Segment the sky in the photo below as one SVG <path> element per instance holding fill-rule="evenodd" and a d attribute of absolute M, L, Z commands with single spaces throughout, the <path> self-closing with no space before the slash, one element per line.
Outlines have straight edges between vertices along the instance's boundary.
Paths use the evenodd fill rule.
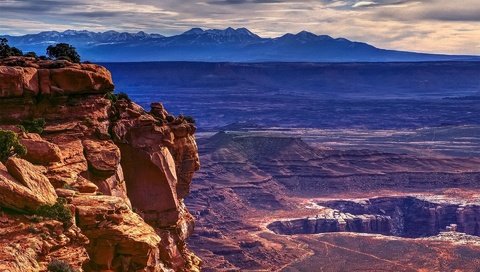
<path fill-rule="evenodd" d="M 277 37 L 287 32 L 295 33 L 305 30 L 318 34 L 322 34 L 370 43 L 381 48 L 433 53 L 466 54 L 480 55 L 480 0 L 192 0 L 18 0 L 0 0 L 0 34 L 18 35 L 50 30 L 64 31 L 68 29 L 98 31 L 114 30 L 132 32 L 142 31 L 167 35 L 179 34 L 193 27 L 209 28 L 244 27 L 263 37 Z"/>

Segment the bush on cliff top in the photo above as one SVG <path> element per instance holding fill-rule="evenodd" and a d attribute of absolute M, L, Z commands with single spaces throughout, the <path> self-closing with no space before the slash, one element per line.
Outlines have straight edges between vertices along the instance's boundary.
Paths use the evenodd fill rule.
<path fill-rule="evenodd" d="M 8 40 L 5 38 L 0 38 L 0 58 L 3 58 L 11 56 L 21 56 L 23 55 L 22 51 L 17 48 L 13 47 L 10 47 L 8 44 Z"/>
<path fill-rule="evenodd" d="M 65 262 L 60 260 L 54 259 L 48 264 L 47 268 L 48 272 L 75 272 L 74 268 L 72 268 L 69 264 Z"/>
<path fill-rule="evenodd" d="M 43 118 L 36 118 L 38 119 L 27 120 L 23 120 L 19 128 L 26 132 L 35 133 L 41 134 L 43 131 L 46 124 L 45 119 Z"/>
<path fill-rule="evenodd" d="M 9 157 L 14 155 L 18 155 L 22 156 L 26 154 L 26 148 L 20 143 L 18 139 L 18 135 L 15 132 L 6 130 L 0 130 L 0 161 L 6 161 Z"/>
<path fill-rule="evenodd" d="M 186 115 L 187 116 L 183 116 L 184 120 L 188 122 L 188 123 L 195 124 L 196 122 L 194 118 L 192 116 Z"/>
<path fill-rule="evenodd" d="M 114 103 L 119 100 L 123 99 L 129 102 L 131 101 L 131 100 L 127 94 L 123 92 L 117 93 L 119 94 L 115 94 L 112 92 L 110 92 L 104 95 L 105 98 L 108 99 Z"/>
<path fill-rule="evenodd" d="M 31 51 L 26 53 L 23 55 L 26 57 L 38 58 L 37 54 L 35 52 Z"/>
<path fill-rule="evenodd" d="M 50 58 L 57 59 L 65 59 L 75 63 L 79 63 L 81 59 L 80 60 L 80 55 L 78 54 L 75 47 L 66 43 L 58 43 L 60 44 L 52 45 L 48 46 L 47 50 L 47 54 Z"/>

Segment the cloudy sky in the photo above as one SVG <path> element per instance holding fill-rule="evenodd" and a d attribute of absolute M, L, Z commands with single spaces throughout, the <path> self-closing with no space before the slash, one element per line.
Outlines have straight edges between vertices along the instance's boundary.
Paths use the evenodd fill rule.
<path fill-rule="evenodd" d="M 192 27 L 213 28 L 246 27 L 263 37 L 274 37 L 287 32 L 295 33 L 303 30 L 366 42 L 382 48 L 429 52 L 480 55 L 480 0 L 137 0 L 0 0 L 0 34 L 24 34 L 48 30 L 85 29 L 95 31 L 113 30 L 135 32 L 140 30 L 167 35 L 177 34 L 185 31 Z"/>

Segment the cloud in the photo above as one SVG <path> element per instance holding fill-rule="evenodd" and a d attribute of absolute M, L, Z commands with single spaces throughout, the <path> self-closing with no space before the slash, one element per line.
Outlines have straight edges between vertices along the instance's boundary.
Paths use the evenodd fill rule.
<path fill-rule="evenodd" d="M 351 6 L 354 8 L 369 6 L 375 5 L 378 3 L 371 1 L 359 1 L 361 2 L 357 2 Z"/>
<path fill-rule="evenodd" d="M 69 8 L 83 5 L 82 1 L 75 0 L 69 1 L 47 0 L 40 0 L 36 1 L 32 0 L 25 0 L 21 1 L 15 0 L 8 0 L 0 2 L 0 7 L 2 11 L 13 12 L 20 11 L 18 12 L 26 11 L 37 12 L 41 12 L 57 10 L 64 8 Z"/>
<path fill-rule="evenodd" d="M 221 0 L 217 1 L 211 1 L 207 3 L 214 4 L 229 5 L 254 3 L 261 4 L 280 3 L 289 2 L 291 1 L 285 0 Z"/>
<path fill-rule="evenodd" d="M 383 10 L 378 14 L 383 14 L 385 18 L 389 18 L 409 20 L 413 21 L 424 20 L 449 21 L 462 21 L 480 23 L 480 5 L 478 4 L 478 0 L 462 0 L 461 5 L 459 2 L 447 0 L 432 0 L 430 1 L 415 1 L 410 5 L 406 6 L 400 10 L 396 9 L 387 9 Z"/>

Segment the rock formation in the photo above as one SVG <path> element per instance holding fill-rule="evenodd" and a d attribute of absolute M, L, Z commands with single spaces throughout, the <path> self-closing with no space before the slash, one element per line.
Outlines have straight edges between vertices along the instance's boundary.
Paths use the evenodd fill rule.
<path fill-rule="evenodd" d="M 194 223 L 182 199 L 188 194 L 193 174 L 200 167 L 194 134 L 196 127 L 183 118 L 170 116 L 160 103 L 153 103 L 150 113 L 128 99 L 110 94 L 114 89 L 110 72 L 103 67 L 92 64 L 75 64 L 65 61 L 36 60 L 32 58 L 12 57 L 0 61 L 0 129 L 15 131 L 27 150 L 26 156 L 12 157 L 0 165 L 0 249 L 0 271 L 45 271 L 50 260 L 61 259 L 79 270 L 92 271 L 197 271 L 201 261 L 188 250 L 185 241 L 193 231 Z M 61 222 L 35 217 L 36 209 L 43 205 L 53 205 L 59 197 L 67 199 L 66 207 L 73 212 L 72 222 Z M 43 118 L 46 124 L 41 134 L 20 130 L 22 121 Z"/>
<path fill-rule="evenodd" d="M 430 201 L 414 197 L 381 197 L 360 201 L 333 200 L 318 204 L 329 208 L 315 217 L 275 221 L 269 224 L 268 228 L 276 233 L 289 235 L 296 234 L 309 234 L 333 232 L 345 232 L 372 233 L 413 238 L 438 235 L 441 231 L 456 231 L 475 236 L 480 236 L 480 205 L 476 203 L 453 203 L 437 201 Z"/>

